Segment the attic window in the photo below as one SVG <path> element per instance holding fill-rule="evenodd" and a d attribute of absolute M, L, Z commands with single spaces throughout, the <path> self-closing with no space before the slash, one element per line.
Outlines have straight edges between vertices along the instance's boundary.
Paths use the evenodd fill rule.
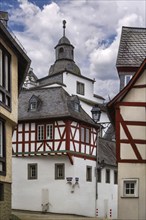
<path fill-rule="evenodd" d="M 37 102 L 31 102 L 30 105 L 30 110 L 32 111 L 37 109 Z"/>
<path fill-rule="evenodd" d="M 34 111 L 38 110 L 39 107 L 41 102 L 39 98 L 37 96 L 33 95 L 29 101 L 29 111 Z"/>
<path fill-rule="evenodd" d="M 80 106 L 78 102 L 74 102 L 74 107 L 75 111 L 79 112 L 80 110 Z"/>

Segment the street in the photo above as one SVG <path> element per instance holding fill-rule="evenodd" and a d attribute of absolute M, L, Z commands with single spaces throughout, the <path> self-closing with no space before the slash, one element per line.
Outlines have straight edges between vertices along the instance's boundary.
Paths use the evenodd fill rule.
<path fill-rule="evenodd" d="M 72 215 L 55 214 L 47 213 L 49 214 L 43 214 L 35 212 L 18 211 L 12 211 L 12 215 L 13 214 L 18 217 L 20 218 L 18 219 L 25 220 L 54 220 L 58 219 L 59 220 L 63 220 L 67 219 L 72 220 L 76 219 L 77 220 L 85 220 L 83 219 L 90 220 L 96 220 L 94 219 L 103 220 L 107 220 L 105 219 L 100 219 L 96 217 L 95 218 L 87 217 Z"/>

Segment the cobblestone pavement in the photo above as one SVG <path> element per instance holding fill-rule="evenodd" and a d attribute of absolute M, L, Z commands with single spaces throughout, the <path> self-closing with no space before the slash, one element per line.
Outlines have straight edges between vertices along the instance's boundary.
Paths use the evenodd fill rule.
<path fill-rule="evenodd" d="M 66 215 L 60 214 L 62 215 L 56 214 L 49 214 L 51 213 L 43 214 L 35 212 L 28 212 L 24 211 L 26 212 L 20 211 L 13 211 L 12 214 L 16 215 L 18 217 L 22 220 L 68 220 L 66 219 L 73 220 L 106 220 L 108 219 L 95 218 L 78 216 L 74 215 Z"/>

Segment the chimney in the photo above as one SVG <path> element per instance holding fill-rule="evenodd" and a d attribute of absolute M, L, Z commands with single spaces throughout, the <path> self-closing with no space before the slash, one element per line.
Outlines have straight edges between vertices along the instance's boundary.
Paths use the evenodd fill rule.
<path fill-rule="evenodd" d="M 8 12 L 0 11 L 0 20 L 3 24 L 4 25 L 7 27 L 8 17 Z"/>

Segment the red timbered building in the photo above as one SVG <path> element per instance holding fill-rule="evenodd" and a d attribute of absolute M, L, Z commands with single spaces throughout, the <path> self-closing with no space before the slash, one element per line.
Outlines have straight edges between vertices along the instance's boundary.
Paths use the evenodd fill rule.
<path fill-rule="evenodd" d="M 19 98 L 19 123 L 13 135 L 13 175 L 14 179 L 13 188 L 13 193 L 15 193 L 15 197 L 13 199 L 13 208 L 40 211 L 44 210 L 52 212 L 84 214 L 87 215 L 94 216 L 95 212 L 95 183 L 96 153 L 96 148 L 98 127 L 83 109 L 77 96 L 71 96 L 61 87 L 45 88 L 34 88 L 22 91 Z M 84 210 L 85 204 L 87 205 L 89 196 L 91 199 L 89 210 Z M 23 192 L 18 190 L 20 182 L 23 187 Z M 77 193 L 76 198 L 71 198 L 73 192 Z M 18 200 L 20 193 L 23 197 L 23 201 Z M 76 200 L 76 210 L 73 211 L 73 205 Z M 35 185 L 30 183 L 30 179 L 35 180 Z M 66 200 L 69 198 L 68 205 L 66 209 Z M 61 206 L 57 205 L 60 200 Z M 80 203 L 80 209 L 77 208 Z M 23 182 L 20 181 L 24 178 Z M 48 195 L 46 199 L 46 194 Z"/>
<path fill-rule="evenodd" d="M 146 212 L 145 208 L 146 202 L 146 59 L 145 59 L 138 70 L 132 78 L 127 85 L 108 105 L 110 115 L 115 124 L 116 134 L 116 143 L 117 153 L 118 171 L 119 193 L 118 215 L 119 219 L 146 219 Z"/>
<path fill-rule="evenodd" d="M 55 48 L 55 52 L 56 58 L 54 64 L 50 67 L 48 76 L 38 79 L 33 72 L 32 69 L 29 71 L 23 86 L 24 88 L 19 97 L 19 123 L 13 135 L 13 194 L 12 201 L 13 209 L 61 213 L 69 213 L 89 216 L 93 216 L 97 215 L 101 217 L 111 216 L 116 218 L 117 214 L 117 167 L 115 155 L 115 143 L 112 139 L 113 133 L 113 129 L 108 130 L 107 135 L 97 140 L 98 126 L 91 118 L 91 110 L 94 105 L 98 105 L 101 112 L 101 116 L 100 120 L 103 122 L 109 122 L 103 97 L 94 94 L 94 85 L 95 81 L 82 75 L 80 70 L 74 60 L 74 47 L 65 35 L 65 20 L 63 26 L 63 35 Z M 105 124 L 99 128 L 107 128 Z"/>

